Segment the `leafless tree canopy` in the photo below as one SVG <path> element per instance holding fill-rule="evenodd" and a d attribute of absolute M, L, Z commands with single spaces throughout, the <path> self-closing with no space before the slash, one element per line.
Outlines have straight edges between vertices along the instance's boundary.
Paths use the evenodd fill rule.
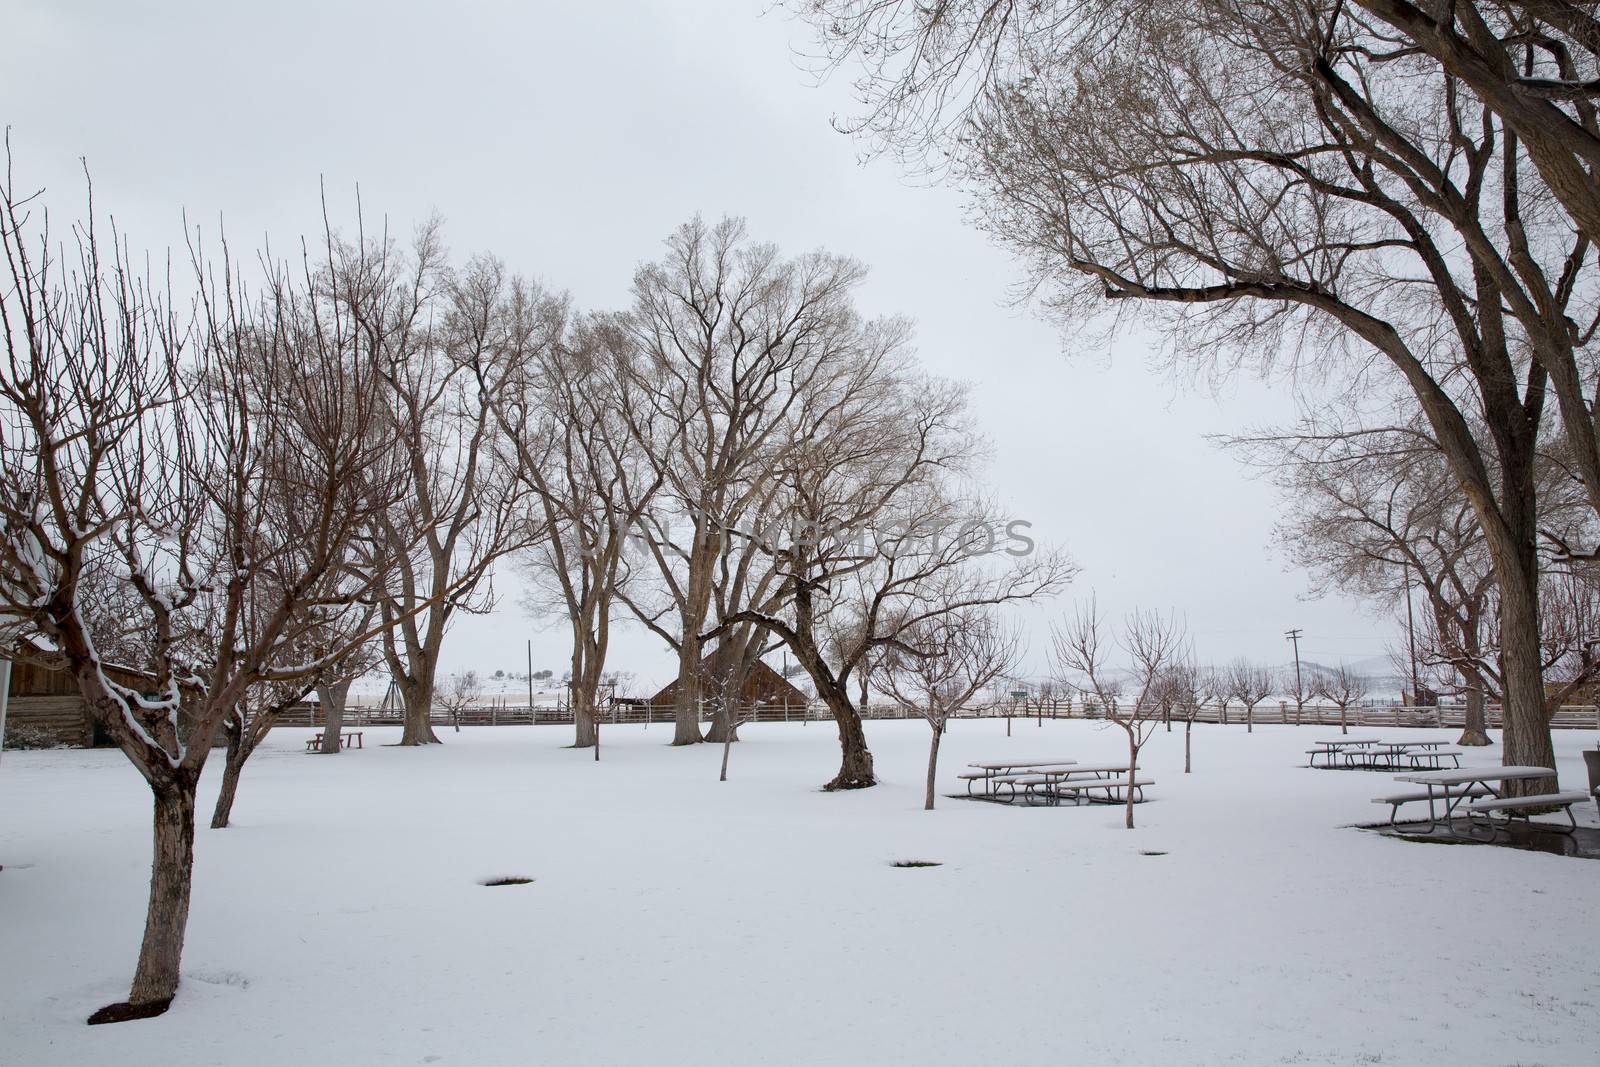
<path fill-rule="evenodd" d="M 191 301 L 185 308 L 138 270 L 121 237 L 101 233 L 93 208 L 72 234 L 73 259 L 67 261 L 10 177 L 0 189 L 0 244 L 6 259 L 7 285 L 0 303 L 6 366 L 0 377 L 0 525 L 0 601 L 7 652 L 45 661 L 73 674 L 94 716 L 149 782 L 155 798 L 156 857 L 146 931 L 130 999 L 136 1007 L 163 1007 L 175 990 L 188 903 L 195 784 L 225 718 L 267 695 L 310 686 L 318 674 L 372 635 L 351 630 L 329 643 L 330 621 L 373 594 L 379 578 L 367 531 L 400 500 L 400 480 L 381 431 L 381 369 L 366 351 L 345 345 L 318 305 L 311 268 L 264 261 L 260 290 L 249 292 L 225 245 L 214 259 L 196 237 L 189 246 Z"/>
<path fill-rule="evenodd" d="M 1111 301 L 1127 313 L 1136 307 L 1170 330 L 1178 353 L 1223 372 L 1244 361 L 1305 367 L 1410 398 L 1476 516 L 1496 573 L 1507 683 L 1507 759 L 1548 764 L 1551 756 L 1539 669 L 1534 462 L 1550 400 L 1591 507 L 1600 504 L 1600 457 L 1593 412 L 1597 289 L 1593 250 L 1594 17 L 1580 5 L 1473 2 L 1444 5 L 1324 0 L 1164 0 L 1135 6 L 1103 0 L 908 4 L 823 1 L 807 5 L 833 62 L 861 61 L 866 131 L 902 150 L 944 152 L 948 173 L 973 191 L 982 224 L 1029 263 L 1038 295 L 1061 316 L 1081 322 Z"/>
<path fill-rule="evenodd" d="M 1094 598 L 1051 631 L 1056 670 L 1070 675 L 1072 683 L 1099 702 L 1106 718 L 1125 731 L 1128 743 L 1125 826 L 1134 829 L 1135 783 L 1139 753 L 1159 720 L 1164 676 L 1188 661 L 1185 630 L 1175 618 L 1140 609 L 1131 612 L 1113 635 Z M 1118 672 L 1114 659 L 1123 658 L 1129 666 Z"/>

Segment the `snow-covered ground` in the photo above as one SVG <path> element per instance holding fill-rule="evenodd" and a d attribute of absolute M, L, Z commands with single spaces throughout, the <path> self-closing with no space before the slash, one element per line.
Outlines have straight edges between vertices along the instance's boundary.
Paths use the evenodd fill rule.
<path fill-rule="evenodd" d="M 868 722 L 883 787 L 835 795 L 816 789 L 836 768 L 836 739 L 827 724 L 754 726 L 733 753 L 731 782 L 716 782 L 717 746 L 669 749 L 665 728 L 607 728 L 602 763 L 568 748 L 566 728 L 471 728 L 425 750 L 384 747 L 398 731 L 367 729 L 367 749 L 332 757 L 303 755 L 304 730 L 278 730 L 247 769 L 230 830 L 199 830 L 196 885 L 179 1000 L 163 1018 L 91 1029 L 82 1020 L 99 1005 L 124 997 L 141 931 L 148 858 L 146 786 L 117 751 L 6 752 L 0 774 L 0 1064 L 863 1064 L 1174 1063 L 1593 1064 L 1600 1061 L 1600 867 L 1590 861 L 1504 849 L 1415 845 L 1347 828 L 1385 814 L 1368 800 L 1392 784 L 1384 774 L 1303 770 L 1303 750 L 1326 729 L 1196 727 L 1196 774 L 1181 775 L 1182 732 L 1156 735 L 1143 762 L 1157 782 L 1131 833 L 1115 807 L 1024 809 L 943 799 L 933 814 L 919 810 L 927 731 L 921 722 Z M 1030 725 L 957 721 L 944 747 L 942 792 L 969 760 L 1015 756 L 1116 758 L 1121 733 L 1082 721 Z M 1579 750 L 1596 736 L 1559 733 L 1562 785 L 1584 783 Z M 484 888 L 480 879 L 529 875 L 532 885 Z M 903 859 L 941 861 L 941 868 L 895 869 Z M 201 789 L 208 809 L 221 759 Z"/>

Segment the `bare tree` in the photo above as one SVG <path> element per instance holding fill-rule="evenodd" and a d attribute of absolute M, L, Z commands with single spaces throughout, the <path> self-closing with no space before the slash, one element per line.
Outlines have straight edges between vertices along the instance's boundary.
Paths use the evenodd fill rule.
<path fill-rule="evenodd" d="M 949 172 L 978 192 L 983 225 L 1026 257 L 1054 310 L 1078 320 L 1111 299 L 1162 314 L 1184 353 L 1202 353 L 1224 372 L 1251 358 L 1349 369 L 1351 389 L 1402 389 L 1425 421 L 1479 520 L 1499 584 L 1508 762 L 1549 764 L 1552 754 L 1539 668 L 1537 514 L 1532 472 L 1548 396 L 1556 400 L 1586 489 L 1600 488 L 1600 461 L 1589 406 L 1596 283 L 1588 235 L 1551 210 L 1552 190 L 1528 166 L 1521 134 L 1475 97 L 1491 80 L 1467 80 L 1427 54 L 1449 35 L 1398 41 L 1355 4 L 1160 0 L 1132 8 L 1109 0 L 1029 4 L 950 0 L 923 5 L 841 2 L 810 5 L 833 60 L 864 58 L 865 130 L 910 153 L 949 152 Z M 1529 64 L 1556 63 L 1563 39 L 1517 32 L 1502 39 Z M 1589 103 L 1580 91 L 1565 104 L 1584 116 Z M 1464 3 L 1451 12 L 1484 11 L 1487 5 Z"/>
<path fill-rule="evenodd" d="M 1184 657 L 1183 632 L 1175 618 L 1137 610 L 1128 615 L 1117 638 L 1107 638 L 1105 623 L 1094 600 L 1051 630 L 1054 658 L 1058 669 L 1082 676 L 1081 688 L 1098 698 L 1107 719 L 1116 723 L 1126 734 L 1128 745 L 1125 828 L 1134 829 L 1134 801 L 1139 753 L 1158 723 L 1157 681 L 1164 671 Z M 1125 682 L 1112 676 L 1109 661 L 1114 639 L 1131 662 L 1131 672 Z"/>
<path fill-rule="evenodd" d="M 1247 732 L 1253 732 L 1253 708 L 1271 694 L 1275 686 L 1275 677 L 1270 669 L 1239 658 L 1228 664 L 1224 678 L 1224 687 L 1227 696 L 1238 700 L 1245 707 Z"/>
<path fill-rule="evenodd" d="M 287 655 L 328 611 L 361 596 L 354 548 L 374 514 L 393 505 L 383 474 L 389 468 L 370 431 L 378 370 L 338 343 L 300 328 L 317 320 L 286 271 L 272 265 L 261 301 L 246 298 L 230 258 L 214 263 L 191 247 L 197 297 L 192 316 L 182 322 L 168 298 L 135 272 L 125 245 L 99 239 L 93 214 L 75 231 L 77 258 L 69 267 L 53 258 L 49 233 L 35 226 L 8 173 L 0 192 L 0 244 L 9 278 L 0 298 L 5 365 L 0 384 L 0 610 L 6 618 L 4 644 L 71 672 L 96 720 L 146 779 L 154 798 L 154 850 L 145 930 L 128 1002 L 97 1011 L 94 1023 L 160 1014 L 175 996 L 190 897 L 196 785 L 224 719 L 257 686 L 313 676 L 324 662 L 293 662 Z M 84 593 L 99 589 L 122 610 L 106 647 L 118 649 L 120 665 L 106 659 Z M 262 376 L 258 368 L 302 364 L 305 374 Z M 111 677 L 114 664 L 149 679 L 130 686 Z"/>
<path fill-rule="evenodd" d="M 373 538 L 388 566 L 381 603 L 385 660 L 406 708 L 401 746 L 438 743 L 430 721 L 439 656 L 449 624 L 459 614 L 486 611 L 493 605 L 491 570 L 497 559 L 525 547 L 543 531 L 529 527 L 524 501 L 526 490 L 496 442 L 497 426 L 485 388 L 472 369 L 490 361 L 485 353 L 506 342 L 508 333 L 526 323 L 516 318 L 518 294 L 509 287 L 500 264 L 479 258 L 457 273 L 447 269 L 436 223 L 421 228 L 407 256 L 390 239 L 358 233 L 353 242 L 331 243 L 323 292 L 331 305 L 329 314 L 348 317 L 383 368 L 392 423 L 388 440 L 409 478 L 405 507 L 394 507 L 374 521 Z"/>
<path fill-rule="evenodd" d="M 673 744 L 699 743 L 705 631 L 728 632 L 728 620 L 712 620 L 713 588 L 728 538 L 770 493 L 785 455 L 805 443 L 793 437 L 790 416 L 796 403 L 853 364 L 863 350 L 899 346 L 904 332 L 896 324 L 864 323 L 853 307 L 852 294 L 865 272 L 854 260 L 821 252 L 784 260 L 773 246 L 748 242 L 742 220 L 726 219 L 711 227 L 696 218 L 668 238 L 666 256 L 635 273 L 633 307 L 620 321 L 631 343 L 630 358 L 618 361 L 640 403 L 622 413 L 662 482 L 657 508 L 640 515 L 648 549 L 659 574 L 663 605 L 650 605 L 628 596 L 638 618 L 671 643 L 680 655 Z M 675 615 L 675 627 L 660 624 L 667 614 Z"/>
<path fill-rule="evenodd" d="M 937 762 L 940 745 L 950 714 L 1016 666 L 1019 649 L 1017 633 L 1000 625 L 989 610 L 973 607 L 930 618 L 900 636 L 896 642 L 886 646 L 878 664 L 880 676 L 896 700 L 919 711 L 932 730 L 925 788 L 925 811 L 935 808 Z"/>
<path fill-rule="evenodd" d="M 478 675 L 475 671 L 463 669 L 453 673 L 446 678 L 445 683 L 436 690 L 435 702 L 442 706 L 453 723 L 455 731 L 459 733 L 461 713 L 467 708 L 475 705 L 481 698 L 482 685 Z"/>
<path fill-rule="evenodd" d="M 1275 532 L 1290 558 L 1310 570 L 1318 594 L 1331 589 L 1360 593 L 1389 612 L 1414 589 L 1421 595 L 1424 612 L 1422 660 L 1436 687 L 1466 693 L 1467 721 L 1459 744 L 1488 745 L 1483 708 L 1487 695 L 1498 697 L 1504 667 L 1497 636 L 1499 611 L 1495 568 L 1475 513 L 1424 425 L 1398 426 L 1366 430 L 1308 424 L 1291 434 L 1236 440 L 1252 462 L 1264 467 L 1295 504 Z M 1592 517 L 1575 479 L 1556 455 L 1545 454 L 1534 464 L 1540 526 L 1568 540 L 1586 539 Z M 1547 604 L 1541 608 L 1541 646 L 1548 644 L 1548 627 L 1563 614 Z M 1402 669 L 1410 671 L 1409 654 Z"/>
<path fill-rule="evenodd" d="M 526 605 L 532 614 L 565 617 L 574 640 L 569 669 L 569 691 L 575 726 L 574 748 L 596 745 L 595 710 L 607 657 L 617 593 L 630 574 L 629 540 L 662 483 L 660 474 L 652 471 L 621 411 L 636 411 L 631 428 L 650 438 L 648 406 L 632 394 L 633 377 L 617 372 L 618 343 L 614 326 L 601 319 L 573 319 L 565 299 L 542 296 L 524 282 L 513 282 L 511 341 L 492 353 L 496 363 L 478 368 L 481 384 L 515 464 L 516 477 L 529 487 L 536 515 L 529 522 L 545 536 L 525 559 L 533 584 Z"/>
<path fill-rule="evenodd" d="M 1217 691 L 1219 684 L 1216 672 L 1212 668 L 1200 666 L 1186 655 L 1173 660 L 1162 672 L 1157 681 L 1157 691 L 1164 708 L 1169 704 L 1184 723 L 1184 737 L 1185 773 L 1191 773 L 1192 759 L 1192 728 L 1195 720 L 1201 710 Z M 1164 717 L 1171 712 L 1163 711 Z"/>
<path fill-rule="evenodd" d="M 1341 734 L 1348 734 L 1347 708 L 1365 697 L 1369 689 L 1369 680 L 1341 664 L 1334 668 L 1317 672 L 1313 677 L 1313 685 L 1315 693 L 1339 707 Z"/>
<path fill-rule="evenodd" d="M 375 670 L 383 661 L 381 641 L 373 640 L 356 648 L 339 659 L 319 676 L 315 690 L 319 706 L 323 715 L 323 728 L 319 754 L 339 754 L 343 749 L 342 735 L 344 716 L 350 690 L 354 682 Z M 377 614 L 377 606 L 375 602 L 368 605 L 361 627 L 363 631 L 370 627 Z"/>

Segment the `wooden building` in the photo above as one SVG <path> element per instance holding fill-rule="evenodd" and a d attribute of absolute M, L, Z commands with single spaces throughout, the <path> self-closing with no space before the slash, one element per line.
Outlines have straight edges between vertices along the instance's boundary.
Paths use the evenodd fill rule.
<path fill-rule="evenodd" d="M 810 700 L 806 695 L 765 662 L 758 660 L 744 681 L 738 699 L 738 707 L 781 707 L 786 705 L 796 709 L 804 708 Z M 675 679 L 647 700 L 635 702 L 655 707 L 674 706 L 679 682 Z M 702 666 L 708 676 L 712 670 L 715 651 L 703 658 Z"/>
<path fill-rule="evenodd" d="M 46 735 L 58 744 L 76 747 L 89 747 L 115 744 L 95 722 L 73 676 L 66 670 L 54 670 L 31 663 L 14 661 L 12 668 L 6 723 L 8 732 L 22 726 Z M 151 679 L 134 671 L 108 666 L 105 673 L 117 683 L 131 687 L 150 683 Z"/>

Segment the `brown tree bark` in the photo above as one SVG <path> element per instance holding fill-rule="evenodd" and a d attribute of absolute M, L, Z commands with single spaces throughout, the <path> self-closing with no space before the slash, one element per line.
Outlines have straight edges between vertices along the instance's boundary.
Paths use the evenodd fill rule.
<path fill-rule="evenodd" d="M 872 755 L 867 746 L 860 715 L 845 696 L 838 692 L 820 693 L 838 725 L 841 750 L 841 766 L 837 775 L 822 788 L 827 791 L 866 788 L 876 785 Z"/>
<path fill-rule="evenodd" d="M 693 633 L 687 624 L 679 647 L 679 673 L 674 707 L 675 729 L 671 745 L 697 744 L 703 741 L 700 724 L 701 674 L 701 647 L 697 629 Z"/>
<path fill-rule="evenodd" d="M 338 754 L 342 749 L 341 731 L 345 707 L 353 680 L 345 679 L 325 686 L 319 686 L 317 690 L 319 703 L 324 713 L 324 724 L 319 752 L 323 754 Z"/>
<path fill-rule="evenodd" d="M 249 753 L 240 720 L 231 714 L 223 723 L 226 745 L 223 779 L 210 824 L 211 829 L 219 829 L 228 827 L 243 764 Z"/>
<path fill-rule="evenodd" d="M 1133 728 L 1128 728 L 1129 765 L 1125 788 L 1125 829 L 1135 829 L 1134 812 L 1134 783 L 1136 779 L 1139 750 L 1139 745 Z"/>
<path fill-rule="evenodd" d="M 402 736 L 399 744 L 403 746 L 415 746 L 441 743 L 433 729 L 430 721 L 432 704 L 433 686 L 432 664 L 428 664 L 421 673 L 426 674 L 426 678 L 415 681 L 404 679 L 398 680 L 404 706 L 404 722 Z"/>
<path fill-rule="evenodd" d="M 573 747 L 581 749 L 594 747 L 597 743 L 597 733 L 594 707 L 589 700 L 589 694 L 584 692 L 581 686 L 574 686 L 572 693 L 572 707 L 574 716 L 575 738 Z"/>
<path fill-rule="evenodd" d="M 1184 769 L 1185 774 L 1191 773 L 1191 742 L 1193 719 L 1188 719 L 1185 724 L 1185 736 Z"/>
<path fill-rule="evenodd" d="M 156 1016 L 166 1011 L 177 991 L 192 881 L 196 774 L 183 771 L 157 774 L 151 783 L 154 797 L 154 841 L 151 878 L 146 925 L 129 1001 L 101 1008 L 88 1019 L 93 1024 Z"/>
<path fill-rule="evenodd" d="M 935 806 L 936 780 L 936 774 L 939 749 L 943 731 L 942 726 L 936 726 L 932 731 L 926 780 L 925 801 L 924 810 L 934 810 Z"/>
<path fill-rule="evenodd" d="M 1480 688 L 1474 687 L 1466 691 L 1465 719 L 1463 732 L 1455 744 L 1465 747 L 1481 747 L 1493 744 L 1486 731 L 1486 716 L 1484 691 Z"/>
<path fill-rule="evenodd" d="M 1508 575 L 1506 569 L 1497 569 L 1500 585 L 1501 641 L 1501 662 L 1504 681 L 1503 706 L 1503 763 L 1509 766 L 1555 767 L 1555 762 L 1543 687 L 1536 577 L 1528 581 L 1524 575 Z M 1547 778 L 1505 783 L 1507 796 L 1519 796 L 1553 792 L 1557 788 L 1554 774 Z"/>

